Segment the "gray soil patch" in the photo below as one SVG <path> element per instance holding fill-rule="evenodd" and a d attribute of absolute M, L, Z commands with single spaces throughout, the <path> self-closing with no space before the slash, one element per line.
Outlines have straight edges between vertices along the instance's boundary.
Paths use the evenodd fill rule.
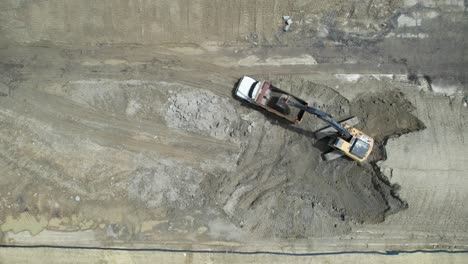
<path fill-rule="evenodd" d="M 80 105 L 88 107 L 92 109 L 106 112 L 134 119 L 136 118 L 159 121 L 160 114 L 163 103 L 167 97 L 166 95 L 168 90 L 181 85 L 175 84 L 170 84 L 165 82 L 153 81 L 130 80 L 120 81 L 105 79 L 98 79 L 94 80 L 81 80 L 68 82 L 62 85 L 53 85 L 47 88 L 47 92 L 66 98 Z"/>
<path fill-rule="evenodd" d="M 196 170 L 189 167 L 183 166 L 158 164 L 150 168 L 142 168 L 137 170 L 130 176 L 128 190 L 129 198 L 139 202 L 143 202 L 147 208 L 159 208 L 164 207 L 169 208 L 184 209 L 196 206 L 200 207 L 203 203 L 199 186 L 203 176 L 202 172 Z"/>
<path fill-rule="evenodd" d="M 206 91 L 193 90 L 178 90 L 172 91 L 166 106 L 166 110 L 165 119 L 169 127 L 177 128 L 198 134 L 211 136 L 220 139 L 227 139 L 233 137 L 237 130 L 236 126 L 239 122 L 239 118 L 236 111 L 226 98 L 223 98 Z"/>

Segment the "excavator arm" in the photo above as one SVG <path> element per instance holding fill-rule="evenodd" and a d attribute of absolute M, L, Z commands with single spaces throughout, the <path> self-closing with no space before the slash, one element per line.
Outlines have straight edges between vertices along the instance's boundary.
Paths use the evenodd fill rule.
<path fill-rule="evenodd" d="M 287 99 L 285 103 L 291 106 L 305 111 L 316 116 L 337 130 L 341 137 L 346 140 L 350 140 L 352 137 L 351 133 L 345 128 L 337 122 L 331 118 L 331 116 L 325 112 L 322 111 L 314 107 L 309 106 L 300 104 Z"/>
<path fill-rule="evenodd" d="M 307 102 L 275 87 L 264 81 L 262 85 L 250 77 L 244 76 L 241 80 L 236 89 L 237 96 L 263 108 L 296 124 L 300 123 L 305 112 L 309 113 L 316 116 L 325 122 L 330 126 L 315 133 L 316 140 L 326 137 L 330 137 L 328 145 L 335 150 L 323 155 L 324 160 L 331 160 L 344 155 L 357 161 L 362 162 L 368 158 L 374 146 L 374 140 L 370 137 L 352 126 L 349 122 L 351 119 L 345 121 L 341 124 L 332 119 L 330 115 L 314 107 L 308 106 Z M 298 109 L 301 111 L 291 111 L 292 108 Z M 296 112 L 296 114 L 290 114 L 292 112 Z"/>

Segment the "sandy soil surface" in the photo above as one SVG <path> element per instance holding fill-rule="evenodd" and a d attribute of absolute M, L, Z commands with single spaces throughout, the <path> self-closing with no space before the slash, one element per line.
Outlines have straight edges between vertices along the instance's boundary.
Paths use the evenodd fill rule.
<path fill-rule="evenodd" d="M 0 238 L 3 244 L 43 244 L 145 247 L 238 248 L 302 251 L 313 250 L 424 248 L 465 248 L 467 242 L 465 201 L 468 186 L 464 176 L 468 162 L 464 150 L 468 109 L 462 104 L 466 94 L 466 49 L 463 37 L 465 8 L 462 1 L 334 1 L 318 4 L 314 1 L 298 1 L 293 4 L 280 1 L 231 1 L 227 5 L 217 1 L 123 1 L 113 5 L 105 1 L 8 1 L 1 7 L 0 74 Z M 302 125 L 293 125 L 235 98 L 233 90 L 238 79 L 246 74 L 259 79 L 266 79 L 339 119 L 357 115 L 360 121 L 358 127 L 376 139 L 377 144 L 369 161 L 360 165 L 346 158 L 324 163 L 319 156 L 328 149 L 325 142 L 314 140 L 312 132 L 326 125 L 314 116 L 306 116 Z M 281 16 L 288 14 L 295 20 L 290 32 L 283 32 Z"/>

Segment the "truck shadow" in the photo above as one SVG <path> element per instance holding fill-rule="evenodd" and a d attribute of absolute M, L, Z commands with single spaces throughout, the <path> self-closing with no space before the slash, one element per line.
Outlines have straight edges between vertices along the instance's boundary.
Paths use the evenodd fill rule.
<path fill-rule="evenodd" d="M 334 149 L 328 144 L 331 139 L 330 137 L 327 137 L 319 139 L 315 138 L 315 131 L 307 129 L 302 128 L 298 125 L 291 122 L 274 114 L 264 110 L 263 108 L 257 107 L 258 109 L 251 107 L 253 109 L 260 111 L 271 124 L 282 128 L 298 134 L 306 137 L 312 141 L 312 146 L 320 151 L 322 158 L 324 154 L 329 152 Z M 323 127 L 326 127 L 325 123 Z"/>

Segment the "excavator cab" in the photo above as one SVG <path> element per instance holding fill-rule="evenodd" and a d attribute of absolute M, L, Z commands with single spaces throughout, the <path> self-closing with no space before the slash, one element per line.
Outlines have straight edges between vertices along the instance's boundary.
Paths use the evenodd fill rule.
<path fill-rule="evenodd" d="M 373 149 L 374 141 L 373 139 L 357 129 L 347 125 L 342 126 L 348 130 L 351 135 L 350 141 L 340 137 L 333 138 L 329 143 L 329 145 L 345 155 L 359 162 L 362 162 L 367 159 Z M 334 156 L 338 154 L 334 151 L 324 155 L 324 159 L 329 160 L 333 159 Z"/>

